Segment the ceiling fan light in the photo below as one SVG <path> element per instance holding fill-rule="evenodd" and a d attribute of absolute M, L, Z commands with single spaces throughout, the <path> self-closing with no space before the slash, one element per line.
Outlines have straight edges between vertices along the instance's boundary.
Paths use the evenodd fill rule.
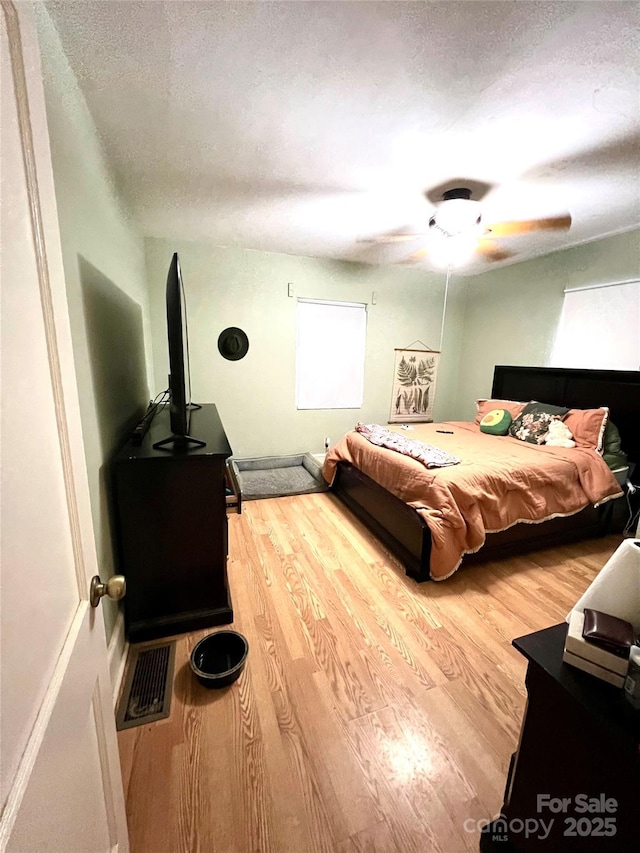
<path fill-rule="evenodd" d="M 451 236 L 457 235 L 476 227 L 480 222 L 480 210 L 479 203 L 466 198 L 452 198 L 444 201 L 439 205 L 431 221 L 442 231 Z"/>
<path fill-rule="evenodd" d="M 478 245 L 478 238 L 471 233 L 450 235 L 441 234 L 430 243 L 429 256 L 435 265 L 442 267 L 460 267 L 471 259 Z"/>

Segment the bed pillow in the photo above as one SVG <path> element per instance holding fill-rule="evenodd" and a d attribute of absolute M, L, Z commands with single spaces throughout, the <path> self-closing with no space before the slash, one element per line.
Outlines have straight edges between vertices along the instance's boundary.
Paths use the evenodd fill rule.
<path fill-rule="evenodd" d="M 530 401 L 523 409 L 523 414 L 542 412 L 562 417 L 569 412 L 569 407 L 560 406 L 536 401 Z"/>
<path fill-rule="evenodd" d="M 603 439 L 603 450 L 605 454 L 608 453 L 617 454 L 622 453 L 621 437 L 617 427 L 610 419 L 607 422 Z"/>
<path fill-rule="evenodd" d="M 507 434 L 512 421 L 512 417 L 508 410 L 504 409 L 493 409 L 484 416 L 480 422 L 480 429 L 483 433 L 502 436 Z"/>
<path fill-rule="evenodd" d="M 628 458 L 626 454 L 622 449 L 620 433 L 615 424 L 608 419 L 603 439 L 603 459 L 612 470 L 628 466 Z"/>
<path fill-rule="evenodd" d="M 483 417 L 491 411 L 497 409 L 504 409 L 509 412 L 512 418 L 516 418 L 527 404 L 524 402 L 496 399 L 480 399 L 476 401 L 477 409 L 475 423 L 479 425 Z"/>
<path fill-rule="evenodd" d="M 606 406 L 595 409 L 570 409 L 563 420 L 571 431 L 577 446 L 592 449 L 601 454 L 603 450 L 604 435 L 609 415 L 609 410 Z"/>
<path fill-rule="evenodd" d="M 556 414 L 551 414 L 547 412 L 533 412 L 525 413 L 524 411 L 514 419 L 509 429 L 509 434 L 513 437 L 523 441 L 539 445 L 544 443 L 546 437 L 548 432 L 550 423 L 555 420 L 561 420 L 561 416 Z"/>

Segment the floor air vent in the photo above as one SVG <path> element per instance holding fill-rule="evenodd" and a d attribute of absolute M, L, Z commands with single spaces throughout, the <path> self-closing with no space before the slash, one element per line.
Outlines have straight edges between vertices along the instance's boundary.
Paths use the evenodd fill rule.
<path fill-rule="evenodd" d="M 135 726 L 150 723 L 169 716 L 170 711 L 175 654 L 175 643 L 130 649 L 126 678 L 116 717 L 117 731 Z"/>

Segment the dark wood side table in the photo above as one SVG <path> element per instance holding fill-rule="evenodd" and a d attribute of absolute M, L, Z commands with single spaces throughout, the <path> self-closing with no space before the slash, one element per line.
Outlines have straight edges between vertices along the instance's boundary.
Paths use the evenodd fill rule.
<path fill-rule="evenodd" d="M 495 820 L 481 836 L 480 850 L 519 853 L 534 851 L 626 853 L 640 849 L 640 711 L 634 710 L 624 698 L 623 691 L 564 663 L 562 656 L 567 627 L 564 623 L 514 640 L 513 644 L 528 660 L 526 680 L 528 699 L 517 752 L 512 756 L 501 813 L 505 820 Z"/>
<path fill-rule="evenodd" d="M 128 443 L 116 456 L 113 468 L 120 572 L 126 576 L 127 592 L 124 600 L 126 634 L 131 643 L 232 622 L 233 614 L 227 579 L 226 461 L 232 452 L 215 405 L 205 404 L 191 413 L 191 433 L 206 444 L 202 447 L 184 443 L 157 448 L 153 445 L 171 434 L 168 408 L 158 412 L 141 444 Z"/>

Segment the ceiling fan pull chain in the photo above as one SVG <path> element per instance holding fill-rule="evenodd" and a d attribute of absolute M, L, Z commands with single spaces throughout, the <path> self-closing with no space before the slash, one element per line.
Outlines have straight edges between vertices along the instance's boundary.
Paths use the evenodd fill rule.
<path fill-rule="evenodd" d="M 442 352 L 445 324 L 447 301 L 450 277 L 452 270 L 452 266 L 450 263 L 447 268 L 447 272 L 445 284 L 443 303 L 443 308 L 441 324 L 440 339 L 440 352 Z"/>

